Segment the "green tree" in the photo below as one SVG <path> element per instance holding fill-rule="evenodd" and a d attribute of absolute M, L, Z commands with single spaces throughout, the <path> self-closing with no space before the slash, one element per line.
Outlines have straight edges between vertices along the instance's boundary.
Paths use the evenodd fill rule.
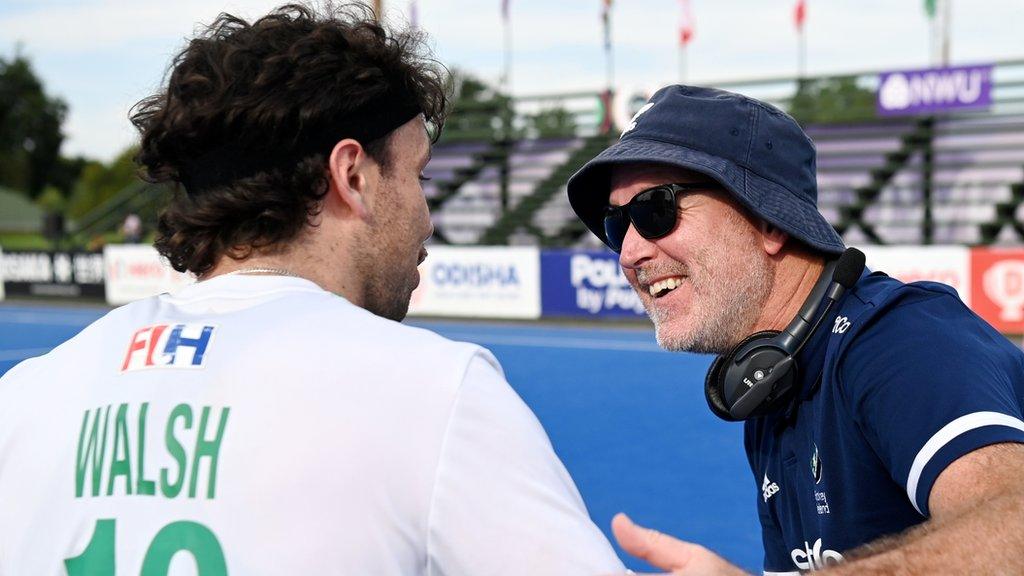
<path fill-rule="evenodd" d="M 511 99 L 470 74 L 454 69 L 450 76 L 448 89 L 453 98 L 452 112 L 446 122 L 442 138 L 448 141 L 455 140 L 497 140 L 511 127 Z"/>
<path fill-rule="evenodd" d="M 133 159 L 138 151 L 136 147 L 129 147 L 108 164 L 88 160 L 83 168 L 67 205 L 67 215 L 74 219 L 79 218 L 109 199 L 130 185 L 138 181 L 137 172 Z"/>
<path fill-rule="evenodd" d="M 557 107 L 544 110 L 529 117 L 529 123 L 532 128 L 535 135 L 540 138 L 553 137 L 570 137 L 576 134 L 576 124 L 575 117 L 569 111 L 562 107 Z"/>
<path fill-rule="evenodd" d="M 874 91 L 857 85 L 857 77 L 835 77 L 827 78 L 801 80 L 796 94 L 790 104 L 789 113 L 802 124 L 860 121 L 876 117 Z"/>
<path fill-rule="evenodd" d="M 61 128 L 67 113 L 67 106 L 61 99 L 47 95 L 40 80 L 25 57 L 16 54 L 13 59 L 7 60 L 0 58 L 0 184 L 14 189 L 27 191 L 33 198 L 40 194 L 49 183 L 51 173 L 60 162 L 59 150 L 64 138 Z"/>

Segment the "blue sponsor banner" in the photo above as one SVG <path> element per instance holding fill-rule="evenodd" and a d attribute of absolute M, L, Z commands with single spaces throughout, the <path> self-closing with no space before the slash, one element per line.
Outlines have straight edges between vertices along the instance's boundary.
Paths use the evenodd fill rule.
<path fill-rule="evenodd" d="M 620 269 L 617 255 L 606 251 L 549 250 L 541 253 L 541 264 L 542 314 L 546 316 L 587 316 L 644 317 L 645 313 L 642 304 Z"/>

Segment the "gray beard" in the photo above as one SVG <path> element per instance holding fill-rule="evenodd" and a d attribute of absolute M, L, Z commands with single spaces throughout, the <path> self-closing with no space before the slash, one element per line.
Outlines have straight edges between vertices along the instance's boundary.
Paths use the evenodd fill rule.
<path fill-rule="evenodd" d="M 641 298 L 655 326 L 657 342 L 664 350 L 714 354 L 724 354 L 749 334 L 754 323 L 759 318 L 773 286 L 775 269 L 772 262 L 762 253 L 754 251 L 744 251 L 746 258 L 739 262 L 731 255 L 729 263 L 711 262 L 709 267 L 700 270 L 691 266 L 688 281 L 692 282 L 694 298 L 692 326 L 683 333 L 669 333 L 666 327 L 672 323 L 668 311 L 652 305 L 652 300 Z M 712 278 L 705 272 L 709 269 L 718 270 L 743 271 L 735 277 Z"/>

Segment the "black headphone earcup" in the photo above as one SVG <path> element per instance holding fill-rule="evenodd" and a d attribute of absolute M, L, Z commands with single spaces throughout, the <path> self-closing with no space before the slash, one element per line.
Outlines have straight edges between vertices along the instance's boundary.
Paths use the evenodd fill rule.
<path fill-rule="evenodd" d="M 707 403 L 712 412 L 721 419 L 728 421 L 737 421 L 731 415 L 723 400 L 721 393 L 722 388 L 720 380 L 724 371 L 722 367 L 727 356 L 717 356 L 709 368 L 706 376 L 704 389 Z"/>
<path fill-rule="evenodd" d="M 705 381 L 705 396 L 709 407 L 715 415 L 727 421 L 738 421 L 739 419 L 732 416 L 725 399 L 725 386 L 730 367 L 738 354 L 758 339 L 764 339 L 766 344 L 780 332 L 767 330 L 751 334 L 723 355 L 717 356 L 709 368 Z"/>

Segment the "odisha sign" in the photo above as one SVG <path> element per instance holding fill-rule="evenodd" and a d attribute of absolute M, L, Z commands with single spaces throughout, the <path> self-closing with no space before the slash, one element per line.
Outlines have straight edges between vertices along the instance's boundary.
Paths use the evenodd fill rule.
<path fill-rule="evenodd" d="M 877 109 L 879 114 L 886 116 L 929 113 L 965 109 L 987 108 L 992 102 L 992 87 L 993 65 L 980 65 L 890 72 L 882 73 L 879 78 L 879 87 L 877 95 Z"/>

